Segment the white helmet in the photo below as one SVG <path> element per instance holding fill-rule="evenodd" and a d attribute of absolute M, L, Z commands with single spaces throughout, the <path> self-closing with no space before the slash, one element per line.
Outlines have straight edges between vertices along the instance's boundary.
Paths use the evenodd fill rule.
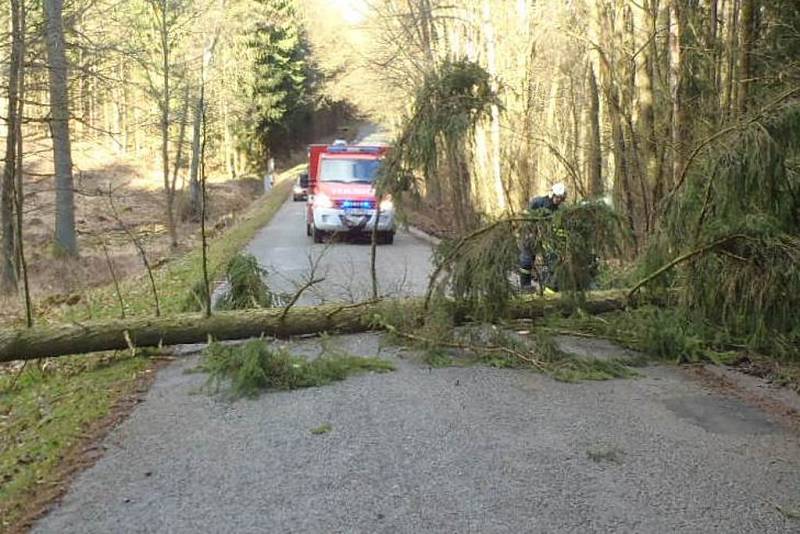
<path fill-rule="evenodd" d="M 551 191 L 551 196 L 565 197 L 567 192 L 566 185 L 562 182 L 558 182 L 553 185 Z"/>

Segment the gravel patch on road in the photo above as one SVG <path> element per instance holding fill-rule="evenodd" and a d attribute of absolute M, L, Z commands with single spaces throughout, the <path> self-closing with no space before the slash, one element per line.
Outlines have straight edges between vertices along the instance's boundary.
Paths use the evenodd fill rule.
<path fill-rule="evenodd" d="M 228 402 L 200 391 L 206 376 L 185 372 L 198 364 L 199 356 L 188 356 L 161 372 L 143 404 L 105 441 L 106 456 L 77 478 L 62 504 L 36 525 L 35 533 L 201 532 L 642 532 L 767 533 L 800 532 L 800 523 L 781 514 L 775 505 L 791 509 L 800 507 L 800 444 L 797 436 L 739 400 L 722 398 L 669 368 L 644 369 L 640 379 L 567 384 L 527 371 L 472 367 L 429 369 L 395 347 L 380 349 L 378 334 L 359 334 L 330 340 L 354 354 L 390 358 L 397 366 L 395 373 L 360 375 L 328 387 L 266 394 L 255 400 Z M 756 425 L 727 425 L 740 410 L 757 419 Z M 315 354 L 316 339 L 292 344 L 299 353 Z M 330 431 L 316 435 L 311 430 L 328 423 Z"/>

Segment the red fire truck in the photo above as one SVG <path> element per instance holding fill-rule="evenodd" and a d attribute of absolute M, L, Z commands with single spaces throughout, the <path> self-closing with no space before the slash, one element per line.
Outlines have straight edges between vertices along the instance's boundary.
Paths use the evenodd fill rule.
<path fill-rule="evenodd" d="M 371 234 L 376 223 L 380 243 L 393 244 L 395 230 L 395 210 L 391 199 L 384 197 L 377 211 L 377 199 L 374 186 L 383 158 L 388 150 L 388 145 L 348 145 L 342 142 L 338 142 L 333 145 L 310 145 L 308 175 L 304 176 L 309 193 L 307 202 L 306 225 L 307 234 L 317 243 L 323 242 L 327 236 L 336 233 L 361 234 Z M 379 210 L 379 221 L 375 220 Z"/>

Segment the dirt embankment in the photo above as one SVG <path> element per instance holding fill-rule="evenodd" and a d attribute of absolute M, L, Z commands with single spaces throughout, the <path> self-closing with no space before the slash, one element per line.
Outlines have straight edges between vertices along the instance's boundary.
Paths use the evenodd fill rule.
<path fill-rule="evenodd" d="M 176 255 L 197 246 L 199 242 L 199 224 L 187 219 L 188 171 L 178 173 L 176 207 L 178 222 L 179 248 L 171 251 L 166 223 L 165 194 L 157 155 L 124 154 L 97 143 L 83 142 L 73 146 L 76 222 L 80 252 L 79 259 L 69 260 L 54 256 L 52 246 L 55 212 L 55 195 L 49 146 L 28 143 L 28 152 L 33 155 L 27 158 L 25 168 L 24 240 L 33 300 L 39 308 L 66 305 L 79 305 L 82 293 L 90 288 L 112 283 L 112 269 L 118 280 L 143 272 L 144 266 L 127 232 L 134 234 L 144 247 L 151 264 L 160 265 Z M 219 173 L 213 173 L 208 177 L 209 219 L 212 232 L 219 231 L 232 222 L 236 214 L 244 210 L 262 191 L 262 181 L 254 177 L 232 179 Z M 21 311 L 18 299 L 14 297 L 0 301 L 0 323 L 19 315 Z M 115 216 L 109 201 L 109 191 L 118 212 Z"/>

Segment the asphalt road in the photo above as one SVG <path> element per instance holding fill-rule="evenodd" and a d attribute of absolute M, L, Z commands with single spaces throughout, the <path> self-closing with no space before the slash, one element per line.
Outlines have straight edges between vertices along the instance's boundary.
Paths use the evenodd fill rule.
<path fill-rule="evenodd" d="M 161 371 L 141 404 L 103 443 L 104 454 L 94 466 L 78 476 L 62 503 L 34 526 L 37 533 L 357 532 L 594 533 L 800 533 L 800 521 L 787 517 L 800 507 L 800 439 L 772 416 L 738 400 L 718 394 L 672 368 L 645 368 L 637 379 L 565 384 L 528 371 L 467 367 L 429 369 L 412 354 L 382 345 L 378 333 L 338 337 L 331 341 L 350 354 L 388 358 L 398 366 L 394 373 L 361 375 L 327 387 L 262 395 L 259 399 L 230 402 L 203 392 L 204 375 L 186 372 L 199 363 L 198 347 L 184 347 L 185 356 Z M 249 246 L 271 272 L 270 281 L 276 288 L 289 290 L 308 273 L 308 259 L 323 255 L 319 265 L 326 278 L 305 301 L 348 299 L 369 292 L 368 277 L 361 276 L 370 260 L 367 244 L 312 245 L 303 232 L 301 204 L 289 202 Z M 425 287 L 430 247 L 410 236 L 400 233 L 395 245 L 379 247 L 381 287 L 414 294 Z M 577 354 L 609 357 L 619 350 L 612 345 L 574 338 L 564 344 Z M 295 353 L 310 356 L 320 353 L 319 340 L 298 340 L 287 345 Z M 329 423 L 332 431 L 316 436 L 310 430 Z"/>
<path fill-rule="evenodd" d="M 255 255 L 268 272 L 268 283 L 273 291 L 292 295 L 308 281 L 313 271 L 313 278 L 322 280 L 300 296 L 299 304 L 313 304 L 331 301 L 344 301 L 353 302 L 371 298 L 372 288 L 370 269 L 370 237 L 350 239 L 332 244 L 314 244 L 311 238 L 305 235 L 305 202 L 294 202 L 290 199 L 267 226 L 262 229 L 248 247 L 248 251 Z M 378 245 L 376 260 L 379 290 L 382 296 L 418 295 L 424 292 L 427 285 L 430 268 L 431 245 L 400 229 L 396 235 L 393 245 Z"/>
<path fill-rule="evenodd" d="M 143 403 L 104 441 L 105 453 L 98 463 L 78 477 L 62 504 L 37 524 L 36 533 L 359 532 L 523 533 L 800 533 L 800 523 L 779 512 L 778 505 L 789 512 L 800 506 L 800 449 L 798 438 L 758 410 L 733 399 L 720 397 L 669 368 L 646 369 L 640 379 L 574 384 L 559 383 L 532 372 L 475 367 L 427 368 L 394 348 L 380 348 L 377 333 L 340 337 L 334 342 L 354 355 L 381 355 L 397 364 L 395 373 L 352 377 L 330 387 L 266 394 L 255 400 L 228 402 L 201 392 L 204 376 L 186 372 L 200 361 L 192 355 L 162 371 Z M 303 354 L 317 353 L 317 340 L 294 342 L 291 350 Z M 329 423 L 331 432 L 316 436 L 310 430 Z"/>

